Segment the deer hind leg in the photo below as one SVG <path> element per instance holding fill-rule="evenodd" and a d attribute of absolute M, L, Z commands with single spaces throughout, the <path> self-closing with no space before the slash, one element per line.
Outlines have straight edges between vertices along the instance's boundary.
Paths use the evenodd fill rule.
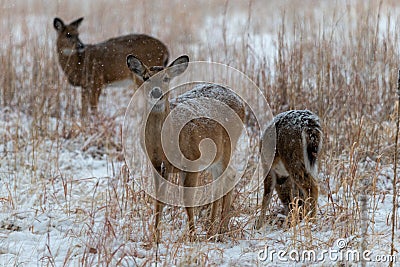
<path fill-rule="evenodd" d="M 318 183 L 315 180 L 309 173 L 305 173 L 304 175 L 307 179 L 306 178 L 307 184 L 308 197 L 305 201 L 307 202 L 305 203 L 309 203 L 309 210 L 308 210 L 310 217 L 315 217 L 315 216 L 317 212 L 317 205 L 319 193 Z"/>
<path fill-rule="evenodd" d="M 315 216 L 317 211 L 318 191 L 318 183 L 314 179 L 310 173 L 304 172 L 304 173 L 296 175 L 294 180 L 296 184 L 300 191 L 299 194 L 300 202 L 304 209 L 303 214 L 311 218 Z"/>
<path fill-rule="evenodd" d="M 217 221 L 217 217 L 218 209 L 222 200 L 223 199 L 219 198 L 220 194 L 221 196 L 222 188 L 218 187 L 214 188 L 213 186 L 211 194 L 213 198 L 218 197 L 211 205 L 211 212 L 209 220 L 210 223 L 206 226 L 208 226 L 207 233 L 207 238 L 211 238 L 216 235 L 217 231 L 215 230 L 219 228 L 219 224 Z M 219 177 L 222 172 L 218 166 L 216 165 L 212 165 L 214 166 L 211 166 L 209 170 L 210 170 L 212 176 L 212 180 L 214 181 Z"/>
<path fill-rule="evenodd" d="M 277 175 L 276 184 L 275 188 L 277 192 L 278 196 L 282 203 L 284 207 L 283 213 L 284 215 L 288 215 L 290 208 L 290 203 L 292 203 L 294 199 L 295 195 L 295 191 L 296 189 L 294 184 L 290 178 L 291 177 L 285 176 L 286 177 L 281 177 Z"/>
<path fill-rule="evenodd" d="M 211 209 L 210 222 L 208 225 L 207 233 L 207 237 L 210 238 L 214 236 L 217 232 L 217 231 L 215 230 L 219 228 L 219 224 L 217 221 L 217 215 L 219 204 L 221 203 L 221 199 L 218 199 L 211 204 Z"/>
<path fill-rule="evenodd" d="M 154 232 L 155 238 L 155 242 L 158 244 L 160 241 L 161 237 L 160 224 L 161 220 L 162 212 L 164 206 L 163 203 L 159 202 L 158 200 L 154 200 L 155 214 L 155 219 L 154 226 L 155 234 Z"/>
<path fill-rule="evenodd" d="M 190 192 L 189 191 L 185 189 L 184 192 L 184 201 L 188 218 L 189 234 L 190 239 L 193 239 L 195 233 L 194 214 L 194 208 L 191 203 L 194 203 L 194 198 L 193 200 L 194 195 L 190 194 Z M 199 173 L 193 172 L 188 172 L 184 174 L 184 182 L 183 180 L 184 187 L 196 187 Z"/>
<path fill-rule="evenodd" d="M 220 234 L 224 233 L 228 231 L 229 219 L 230 219 L 229 214 L 230 209 L 231 207 L 232 191 L 230 191 L 223 197 L 222 202 L 221 221 L 221 226 L 219 232 Z"/>
<path fill-rule="evenodd" d="M 101 93 L 101 86 L 95 86 L 95 87 L 91 89 L 90 96 L 90 107 L 92 114 L 97 114 L 97 112 L 99 100 Z"/>
<path fill-rule="evenodd" d="M 211 212 L 209 229 L 207 231 L 207 236 L 209 239 L 215 237 L 217 241 L 221 241 L 221 236 L 216 236 L 227 232 L 230 218 L 229 216 L 229 212 L 231 205 L 231 201 L 232 191 L 231 191 L 226 194 L 226 195 L 219 199 L 213 202 L 211 206 Z M 218 212 L 220 205 L 221 207 L 220 221 L 218 221 L 217 216 Z"/>
<path fill-rule="evenodd" d="M 82 118 L 86 118 L 88 115 L 88 106 L 90 98 L 90 89 L 86 88 L 82 88 L 81 95 L 81 116 Z"/>
<path fill-rule="evenodd" d="M 270 203 L 271 198 L 276 184 L 276 175 L 274 171 L 270 170 L 264 180 L 264 191 L 261 210 L 260 214 L 256 221 L 255 226 L 256 229 L 260 229 L 263 225 L 265 222 L 266 211 Z"/>
<path fill-rule="evenodd" d="M 230 218 L 230 213 L 233 187 L 235 186 L 235 178 L 236 174 L 235 172 L 229 164 L 229 159 L 225 159 L 224 168 L 226 168 L 226 177 L 224 177 L 226 183 L 222 185 L 224 186 L 224 192 L 228 189 L 232 188 L 232 190 L 229 190 L 223 197 L 222 201 L 221 220 L 221 226 L 219 230 L 220 235 L 221 234 L 227 232 Z"/>
<path fill-rule="evenodd" d="M 212 194 L 219 199 L 212 203 L 211 209 L 210 226 L 207 232 L 207 236 L 210 237 L 227 232 L 230 216 L 229 218 L 229 213 L 231 205 L 231 200 L 232 190 L 228 191 L 224 196 L 222 192 L 225 192 L 233 186 L 235 173 L 231 168 L 227 167 L 229 163 L 226 159 L 223 163 L 216 163 L 212 166 L 210 170 L 214 181 L 219 178 L 222 183 L 217 183 L 218 187 L 213 189 Z M 218 212 L 220 205 L 221 207 L 220 220 L 217 219 Z M 225 177 L 220 177 L 223 173 Z"/>

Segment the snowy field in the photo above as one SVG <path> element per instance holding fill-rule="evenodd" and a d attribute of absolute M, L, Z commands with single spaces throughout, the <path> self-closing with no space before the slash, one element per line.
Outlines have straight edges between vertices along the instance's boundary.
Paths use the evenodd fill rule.
<path fill-rule="evenodd" d="M 394 266 L 399 266 L 400 227 L 397 213 L 392 240 L 392 214 L 394 209 L 393 194 L 399 192 L 393 187 L 394 171 L 398 163 L 394 162 L 397 107 L 397 71 L 400 66 L 399 45 L 400 6 L 393 0 L 371 1 L 342 0 L 334 1 L 264 1 L 260 0 L 154 1 L 80 1 L 0 0 L 0 59 L 0 266 L 287 266 L 355 266 L 363 262 L 370 266 L 389 266 L 391 245 L 394 249 Z M 186 216 L 183 208 L 165 206 L 162 222 L 163 239 L 157 248 L 153 242 L 153 202 L 134 180 L 139 176 L 150 175 L 147 166 L 129 171 L 125 163 L 121 137 L 125 110 L 133 93 L 131 88 L 107 88 L 102 92 L 98 117 L 83 127 L 80 117 L 80 88 L 69 85 L 58 64 L 55 45 L 56 33 L 53 27 L 53 19 L 58 16 L 68 23 L 82 16 L 86 17 L 80 27 L 80 39 L 85 43 L 93 43 L 127 33 L 146 33 L 157 37 L 167 45 L 172 59 L 187 53 L 193 62 L 202 60 L 224 63 L 247 74 L 264 93 L 274 114 L 290 109 L 310 109 L 320 116 L 323 125 L 324 143 L 319 170 L 320 195 L 316 220 L 303 222 L 295 227 L 287 228 L 278 224 L 267 225 L 258 231 L 253 228 L 261 203 L 262 187 L 255 191 L 248 186 L 250 176 L 244 176 L 235 189 L 229 231 L 221 242 L 207 241 L 206 236 L 207 208 L 199 208 L 196 213 L 197 241 L 189 242 L 186 231 Z M 275 196 L 270 213 L 274 217 L 281 205 Z M 247 100 L 252 101 L 258 96 L 249 90 Z M 316 259 L 302 259 L 312 251 Z"/>

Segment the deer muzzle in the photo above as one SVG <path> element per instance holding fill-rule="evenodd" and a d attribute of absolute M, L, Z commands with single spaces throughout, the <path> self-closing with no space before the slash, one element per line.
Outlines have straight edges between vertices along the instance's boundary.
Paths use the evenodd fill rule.
<path fill-rule="evenodd" d="M 159 87 L 155 87 L 151 90 L 150 94 L 153 99 L 157 99 L 161 97 L 162 95 L 162 91 Z"/>

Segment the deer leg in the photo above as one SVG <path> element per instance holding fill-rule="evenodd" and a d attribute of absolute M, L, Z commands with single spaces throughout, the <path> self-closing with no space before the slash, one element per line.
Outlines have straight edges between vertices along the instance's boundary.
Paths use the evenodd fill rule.
<path fill-rule="evenodd" d="M 230 187 L 230 184 L 229 184 L 231 176 L 229 175 L 234 175 L 231 169 L 226 169 L 229 163 L 229 158 L 227 159 L 223 158 L 222 164 L 216 164 L 210 167 L 209 172 L 210 170 L 213 180 L 214 181 L 220 178 L 223 183 L 217 183 L 218 187 L 212 188 L 213 199 L 214 198 L 218 199 L 212 203 L 211 208 L 210 225 L 207 231 L 207 237 L 210 238 L 218 233 L 222 233 L 226 231 L 228 225 L 229 219 L 227 215 L 229 211 L 230 207 L 230 191 L 224 197 L 223 194 L 226 190 L 226 187 Z M 222 202 L 220 217 L 220 221 L 217 220 L 217 214 L 220 204 Z M 226 170 L 225 177 L 220 177 L 224 172 Z"/>
<path fill-rule="evenodd" d="M 317 208 L 318 194 L 318 184 L 310 174 L 306 172 L 296 176 L 294 180 L 296 184 L 296 185 L 299 189 L 302 196 L 300 200 L 301 205 L 304 206 L 304 214 L 313 217 L 316 215 Z"/>
<path fill-rule="evenodd" d="M 219 233 L 221 234 L 224 233 L 228 231 L 228 226 L 230 217 L 229 216 L 229 212 L 231 207 L 232 191 L 229 191 L 223 198 L 222 202 L 221 221 L 221 225 Z"/>
<path fill-rule="evenodd" d="M 154 224 L 155 232 L 155 240 L 157 244 L 160 242 L 161 235 L 159 225 L 160 227 L 160 223 L 162 214 L 163 206 L 164 206 L 163 203 L 159 202 L 158 200 L 154 200 L 155 214 L 155 220 Z"/>
<path fill-rule="evenodd" d="M 90 93 L 90 105 L 91 113 L 93 114 L 97 114 L 97 111 L 99 100 L 101 93 L 101 86 L 96 86 L 94 87 L 93 87 Z"/>
<path fill-rule="evenodd" d="M 294 198 L 294 184 L 290 178 L 291 177 L 277 177 L 277 183 L 275 187 L 276 190 L 279 198 L 284 206 L 284 212 L 283 210 L 284 216 L 288 214 L 290 209 L 289 206 L 292 202 Z"/>
<path fill-rule="evenodd" d="M 88 105 L 90 97 L 90 89 L 88 88 L 82 88 L 81 95 L 81 117 L 83 118 L 87 118 L 88 114 Z"/>
<path fill-rule="evenodd" d="M 218 226 L 217 219 L 217 213 L 221 199 L 222 198 L 218 198 L 220 188 L 215 188 L 213 185 L 211 194 L 213 198 L 218 197 L 215 201 L 211 203 L 211 212 L 209 220 L 209 222 L 207 225 L 208 229 L 207 230 L 207 238 L 210 238 L 216 234 L 215 230 Z M 217 175 L 216 170 L 217 169 L 211 169 L 211 174 L 214 181 L 215 177 L 219 175 L 219 172 Z"/>
<path fill-rule="evenodd" d="M 164 205 L 162 202 L 158 201 L 157 197 L 160 193 L 161 188 L 160 184 L 160 180 L 157 178 L 158 172 L 154 171 L 153 177 L 154 177 L 155 194 L 156 198 L 154 201 L 155 217 L 154 226 L 155 236 L 155 240 L 157 244 L 160 242 L 161 235 L 160 226 L 161 218 Z M 161 176 L 165 179 L 167 178 L 167 171 L 163 168 L 160 167 L 160 172 Z"/>
<path fill-rule="evenodd" d="M 200 173 L 193 172 L 189 172 L 184 174 L 184 181 L 183 183 L 185 188 L 184 191 L 184 201 L 188 218 L 189 233 L 190 239 L 193 239 L 193 236 L 195 232 L 194 215 L 194 208 L 191 203 L 193 203 L 193 198 L 194 196 L 190 194 L 186 187 L 193 187 L 197 186 L 198 174 Z"/>
<path fill-rule="evenodd" d="M 319 191 L 317 182 L 315 181 L 311 175 L 307 174 L 304 175 L 307 176 L 308 184 L 308 193 L 309 191 L 308 199 L 305 199 L 306 202 L 309 202 L 310 208 L 309 213 L 310 217 L 315 217 L 315 216 L 317 212 L 317 206 Z"/>
<path fill-rule="evenodd" d="M 261 211 L 259 216 L 256 221 L 255 227 L 256 229 L 260 229 L 265 222 L 265 217 L 267 208 L 269 205 L 272 195 L 274 189 L 276 184 L 276 175 L 272 169 L 268 174 L 264 180 L 264 191 L 262 203 Z"/>
<path fill-rule="evenodd" d="M 210 222 L 208 225 L 207 233 L 207 237 L 209 238 L 215 235 L 216 233 L 215 229 L 218 228 L 217 215 L 217 213 L 221 199 L 218 199 L 212 203 L 211 206 Z"/>
<path fill-rule="evenodd" d="M 221 220 L 221 225 L 219 231 L 220 234 L 227 232 L 230 218 L 229 214 L 230 214 L 231 203 L 232 195 L 232 190 L 230 190 L 224 195 L 222 199 Z M 229 159 L 227 158 L 224 163 L 226 169 L 225 172 L 225 176 L 227 177 L 221 177 L 225 179 L 226 183 L 224 185 L 223 192 L 227 191 L 227 189 L 229 189 L 233 188 L 235 182 L 235 178 L 236 172 L 229 165 Z M 223 174 L 222 172 L 221 175 Z"/>

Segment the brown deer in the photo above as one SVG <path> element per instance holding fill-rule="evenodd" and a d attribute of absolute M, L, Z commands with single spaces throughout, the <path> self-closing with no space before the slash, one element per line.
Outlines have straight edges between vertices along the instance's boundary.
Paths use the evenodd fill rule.
<path fill-rule="evenodd" d="M 82 87 L 81 99 L 82 107 L 81 117 L 86 117 L 88 113 L 88 104 L 92 112 L 96 112 L 102 88 L 111 84 L 128 80 L 141 84 L 139 80 L 136 81 L 135 78 L 126 66 L 126 55 L 132 54 L 143 60 L 146 64 L 157 65 L 167 65 L 169 54 L 166 46 L 160 41 L 152 37 L 142 34 L 132 34 L 118 37 L 96 44 L 83 44 L 79 38 L 78 28 L 84 18 L 80 18 L 67 25 L 59 18 L 54 18 L 54 27 L 58 33 L 57 42 L 57 51 L 60 65 L 71 85 Z"/>
<path fill-rule="evenodd" d="M 284 205 L 284 213 L 287 215 L 291 209 L 291 204 L 297 201 L 298 207 L 302 207 L 302 214 L 299 214 L 300 219 L 303 213 L 311 218 L 315 216 L 317 210 L 318 188 L 317 176 L 318 160 L 322 145 L 322 131 L 318 116 L 308 110 L 291 110 L 277 115 L 272 122 L 267 127 L 262 138 L 261 145 L 261 159 L 264 171 L 264 191 L 261 212 L 255 224 L 256 229 L 260 229 L 265 221 L 265 214 L 270 202 L 274 188 L 277 190 L 278 196 Z M 274 149 L 271 140 L 276 139 L 275 154 L 271 168 L 269 169 L 267 157 L 269 149 Z"/>
<path fill-rule="evenodd" d="M 170 112 L 181 104 L 190 103 L 203 97 L 214 99 L 227 105 L 238 117 L 238 121 L 242 124 L 245 112 L 243 103 L 237 95 L 225 87 L 208 83 L 200 83 L 190 90 L 174 99 L 169 100 L 169 84 L 171 79 L 183 73 L 189 65 L 189 59 L 186 55 L 179 57 L 166 68 L 162 67 L 149 67 L 136 57 L 131 55 L 127 57 L 127 64 L 130 70 L 144 81 L 149 80 L 149 86 L 144 85 L 146 90 L 144 94 L 147 98 L 148 103 L 154 104 L 147 118 L 145 130 L 145 147 L 154 168 L 164 179 L 168 179 L 168 174 L 180 172 L 184 187 L 197 187 L 200 172 L 180 170 L 169 162 L 161 144 L 161 130 Z M 220 176 L 228 166 L 233 151 L 231 145 L 234 147 L 242 131 L 242 127 L 235 127 L 233 132 L 228 133 L 224 127 L 212 119 L 202 117 L 190 120 L 179 132 L 179 147 L 184 157 L 193 162 L 201 157 L 200 144 L 202 140 L 211 139 L 216 147 L 216 154 L 211 164 L 205 169 L 210 172 L 214 180 Z M 220 216 L 221 224 L 215 224 L 220 199 L 212 203 L 211 214 L 211 226 L 208 232 L 209 236 L 226 232 L 228 224 L 228 214 L 231 204 L 231 191 L 222 198 L 222 210 Z M 160 239 L 160 233 L 159 226 L 164 204 L 155 198 L 155 236 L 157 244 Z M 188 206 L 185 201 L 186 210 L 188 218 L 189 234 L 190 239 L 194 237 L 195 230 L 193 206 Z M 184 191 L 183 198 L 188 203 L 192 201 L 193 196 Z M 161 186 L 155 182 L 156 197 Z M 194 109 L 203 107 L 195 106 Z"/>

